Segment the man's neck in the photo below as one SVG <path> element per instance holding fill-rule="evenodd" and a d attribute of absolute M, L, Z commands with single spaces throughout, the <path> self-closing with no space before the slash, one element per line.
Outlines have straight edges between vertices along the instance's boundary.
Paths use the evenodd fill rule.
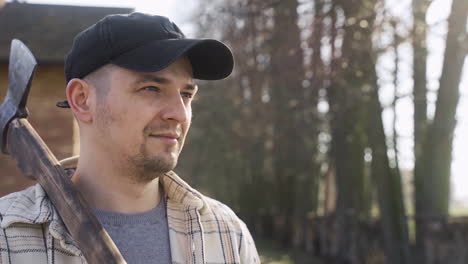
<path fill-rule="evenodd" d="M 88 202 L 91 207 L 104 210 L 117 212 L 128 213 L 144 212 L 155 208 L 161 200 L 161 194 L 159 181 L 159 177 L 147 183 L 138 183 L 129 175 L 119 168 L 111 167 L 101 163 L 95 164 L 96 162 L 89 163 L 80 159 L 77 169 L 72 177 L 72 181 Z"/>

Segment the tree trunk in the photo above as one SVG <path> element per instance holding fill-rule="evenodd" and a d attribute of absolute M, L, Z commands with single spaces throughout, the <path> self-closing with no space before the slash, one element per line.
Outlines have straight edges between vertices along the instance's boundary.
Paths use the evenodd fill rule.
<path fill-rule="evenodd" d="M 351 203 L 353 192 L 365 193 L 364 167 L 363 160 L 364 148 L 368 143 L 372 151 L 372 175 L 377 192 L 387 263 L 409 264 L 409 246 L 407 225 L 403 200 L 401 180 L 391 167 L 387 153 L 386 137 L 382 120 L 382 109 L 378 98 L 377 79 L 375 68 L 375 54 L 373 53 L 372 38 L 375 16 L 375 2 L 364 1 L 360 3 L 342 1 L 342 6 L 346 21 L 355 21 L 346 26 L 342 49 L 342 56 L 338 63 L 340 75 L 335 79 L 341 86 L 341 90 L 331 91 L 330 95 L 334 105 L 341 109 L 342 118 L 334 121 L 332 146 L 338 159 L 335 159 L 338 190 L 338 218 L 343 220 L 338 222 L 338 236 L 346 237 L 345 231 L 352 235 L 339 246 L 352 253 L 348 256 L 350 263 L 365 263 L 364 257 L 352 252 L 355 239 L 351 230 L 356 219 L 349 216 L 340 216 L 340 207 L 344 203 Z M 360 179 L 352 177 L 356 173 L 361 173 Z M 346 192 L 350 193 L 340 199 L 340 195 L 346 195 Z M 348 162 L 349 166 L 341 167 Z M 360 207 L 354 205 L 355 209 Z"/>
<path fill-rule="evenodd" d="M 390 168 L 387 152 L 386 139 L 382 118 L 382 109 L 378 98 L 376 76 L 375 72 L 371 71 L 374 80 L 372 82 L 375 88 L 370 97 L 368 102 L 369 112 L 369 122 L 368 129 L 369 141 L 372 151 L 372 173 L 377 189 L 377 194 L 379 203 L 380 217 L 383 232 L 385 253 L 388 263 L 410 264 L 410 259 L 408 229 L 403 196 L 402 186 L 400 174 Z"/>
<path fill-rule="evenodd" d="M 413 148 L 415 164 L 413 175 L 415 184 L 414 190 L 415 214 L 417 217 L 420 213 L 418 211 L 427 200 L 419 187 L 424 180 L 425 176 L 424 171 L 420 169 L 422 148 L 427 131 L 428 122 L 427 115 L 427 85 L 426 74 L 427 56 L 426 39 L 427 25 L 425 20 L 427 9 L 429 4 L 429 0 L 412 0 L 413 24 L 412 40 L 413 52 L 413 92 L 414 118 L 413 122 L 414 126 L 414 148 Z M 423 227 L 423 219 L 416 218 L 416 234 L 417 234 L 415 258 L 418 263 L 422 261 L 423 257 L 423 244 L 421 243 L 424 232 Z"/>
<path fill-rule="evenodd" d="M 419 158 L 421 152 L 422 144 L 426 129 L 427 123 L 427 100 L 426 98 L 427 92 L 426 69 L 427 61 L 426 34 L 427 30 L 427 25 L 425 21 L 427 9 L 429 4 L 429 0 L 413 0 L 412 4 L 413 18 L 413 33 L 412 37 L 413 53 L 413 79 L 414 83 L 413 87 L 414 109 L 414 151 L 415 161 Z"/>
<path fill-rule="evenodd" d="M 306 100 L 306 91 L 302 83 L 305 77 L 304 71 L 303 52 L 301 46 L 301 34 L 298 24 L 298 0 L 277 1 L 273 7 L 273 19 L 274 25 L 270 42 L 271 52 L 270 56 L 271 60 L 270 68 L 271 74 L 271 97 L 273 109 L 273 132 L 274 136 L 273 151 L 274 172 L 276 176 L 277 184 L 276 194 L 279 209 L 277 234 L 283 242 L 297 246 L 303 244 L 304 238 L 307 214 L 312 209 L 313 197 L 318 193 L 310 193 L 318 177 L 314 156 L 316 148 L 315 135 L 310 135 L 312 120 L 308 119 L 304 109 L 309 108 L 315 109 L 314 103 Z"/>
<path fill-rule="evenodd" d="M 343 36 L 343 43 L 341 49 L 341 56 L 336 58 L 332 63 L 332 75 L 331 84 L 327 91 L 328 100 L 330 105 L 332 139 L 331 144 L 331 154 L 335 168 L 337 193 L 336 210 L 336 244 L 334 253 L 339 259 L 339 263 L 365 263 L 364 251 L 359 250 L 360 233 L 357 227 L 360 220 L 365 216 L 370 215 L 371 199 L 365 195 L 369 186 L 365 169 L 364 150 L 367 145 L 365 126 L 365 111 L 362 93 L 362 82 L 363 74 L 360 61 L 362 52 L 357 47 L 361 47 L 363 39 L 354 37 L 360 33 L 359 25 L 347 26 Z M 341 7 L 345 14 L 345 20 L 359 15 L 361 5 L 353 3 L 344 3 Z M 335 5 L 331 21 L 335 21 L 334 16 L 341 8 Z M 334 31 L 332 31 L 331 43 L 334 44 Z M 340 27 L 333 22 L 333 27 Z"/>
<path fill-rule="evenodd" d="M 466 54 L 466 50 L 463 42 L 466 41 L 466 24 L 468 13 L 468 1 L 464 0 L 453 0 L 452 4 L 451 13 L 448 20 L 448 30 L 444 60 L 438 95 L 434 120 L 430 125 L 427 132 L 427 136 L 424 142 L 420 159 L 416 163 L 416 171 L 422 174 L 418 174 L 415 187 L 416 191 L 416 211 L 418 222 L 417 239 L 420 243 L 424 243 L 426 226 L 431 221 L 436 221 L 445 220 L 449 213 L 450 181 L 452 154 L 453 135 L 456 122 L 456 111 L 459 99 L 459 87 L 463 65 Z"/>

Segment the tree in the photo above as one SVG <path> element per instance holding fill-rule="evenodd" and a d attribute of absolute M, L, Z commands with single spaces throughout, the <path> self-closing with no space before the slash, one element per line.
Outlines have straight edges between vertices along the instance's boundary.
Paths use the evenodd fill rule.
<path fill-rule="evenodd" d="M 314 159 L 316 148 L 316 135 L 314 131 L 312 121 L 305 109 L 310 108 L 315 109 L 312 93 L 306 90 L 302 83 L 305 78 L 304 65 L 304 55 L 301 46 L 301 30 L 298 25 L 298 17 L 297 10 L 299 4 L 297 0 L 277 1 L 273 8 L 273 20 L 274 26 L 270 40 L 271 54 L 270 72 L 271 76 L 271 95 L 273 115 L 273 133 L 274 137 L 273 148 L 274 172 L 277 182 L 277 202 L 279 206 L 279 217 L 281 224 L 277 231 L 281 240 L 289 244 L 294 237 L 296 245 L 301 243 L 307 221 L 307 213 L 312 210 L 313 195 L 317 195 L 310 192 L 317 181 L 319 175 Z"/>
<path fill-rule="evenodd" d="M 442 74 L 440 78 L 440 83 L 436 105 L 436 109 L 434 119 L 429 125 L 427 133 L 423 143 L 421 156 L 416 160 L 415 191 L 415 199 L 417 226 L 417 239 L 419 244 L 425 244 L 425 234 L 428 222 L 444 220 L 448 217 L 449 212 L 450 182 L 453 136 L 456 120 L 455 116 L 459 98 L 459 85 L 464 61 L 466 54 L 466 50 L 464 46 L 466 42 L 466 24 L 468 13 L 468 1 L 462 0 L 453 0 L 451 9 L 451 13 L 448 20 L 448 29 Z"/>
<path fill-rule="evenodd" d="M 364 151 L 367 146 L 372 150 L 371 174 L 377 195 L 386 256 L 389 263 L 410 263 L 408 233 L 400 175 L 391 167 L 387 153 L 386 136 L 384 132 L 382 117 L 382 108 L 379 101 L 375 58 L 377 54 L 373 51 L 372 38 L 376 13 L 376 1 L 363 1 L 357 2 L 339 1 L 339 6 L 343 11 L 344 21 L 343 40 L 341 50 L 341 56 L 335 60 L 334 80 L 329 90 L 329 100 L 331 104 L 333 117 L 332 122 L 332 151 L 336 168 L 338 194 L 337 209 L 337 233 L 341 238 L 338 246 L 342 252 L 338 254 L 352 263 L 365 263 L 365 257 L 362 252 L 352 246 L 354 241 L 358 240 L 359 230 L 352 231 L 360 220 L 359 216 L 366 215 L 365 210 L 370 207 L 363 198 L 371 186 L 366 179 L 364 159 Z"/>

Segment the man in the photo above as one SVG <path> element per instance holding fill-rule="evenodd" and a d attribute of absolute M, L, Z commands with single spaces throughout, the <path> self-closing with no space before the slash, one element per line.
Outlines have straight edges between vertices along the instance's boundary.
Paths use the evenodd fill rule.
<path fill-rule="evenodd" d="M 94 210 L 96 215 L 128 263 L 259 263 L 258 255 L 253 241 L 244 223 L 226 206 L 197 192 L 173 172 L 191 122 L 191 102 L 199 89 L 193 79 L 217 80 L 227 77 L 233 69 L 233 59 L 230 51 L 223 43 L 213 40 L 186 39 L 177 26 L 164 17 L 134 13 L 129 15 L 114 15 L 106 17 L 76 36 L 72 48 L 65 61 L 66 89 L 67 100 L 57 105 L 71 108 L 79 126 L 80 134 L 80 158 L 65 161 L 63 165 L 70 168 L 72 181 Z M 0 200 L 0 263 L 87 263 L 80 250 L 74 243 L 42 188 L 38 185 L 4 197 Z"/>

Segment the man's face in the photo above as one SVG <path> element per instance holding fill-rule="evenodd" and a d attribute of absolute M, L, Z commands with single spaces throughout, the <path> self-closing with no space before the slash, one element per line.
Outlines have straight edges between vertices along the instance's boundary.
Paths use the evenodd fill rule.
<path fill-rule="evenodd" d="M 102 87 L 96 87 L 96 94 L 95 117 L 93 121 L 93 130 L 98 137 L 97 141 L 105 150 L 114 163 L 136 172 L 133 179 L 138 182 L 148 182 L 161 174 L 172 170 L 175 166 L 191 122 L 192 113 L 191 102 L 197 91 L 197 87 L 192 78 L 192 69 L 188 58 L 182 57 L 160 72 L 147 73 L 133 71 L 118 67 L 113 67 L 108 73 L 107 81 L 109 85 L 106 92 L 99 91 Z"/>

